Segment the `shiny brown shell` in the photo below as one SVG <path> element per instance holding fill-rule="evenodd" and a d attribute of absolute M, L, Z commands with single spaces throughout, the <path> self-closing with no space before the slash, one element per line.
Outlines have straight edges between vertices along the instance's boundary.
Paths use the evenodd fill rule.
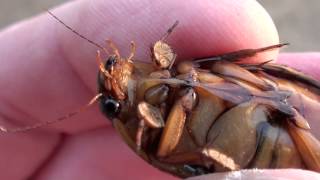
<path fill-rule="evenodd" d="M 315 120 L 320 109 L 320 83 L 316 80 L 295 70 L 285 66 L 268 62 L 260 64 L 243 64 L 236 61 L 241 58 L 253 56 L 257 53 L 282 46 L 276 45 L 264 48 L 243 50 L 189 62 L 176 63 L 172 67 L 162 68 L 152 63 L 133 62 L 119 56 L 110 71 L 110 63 L 108 59 L 98 76 L 99 91 L 103 96 L 100 101 L 102 111 L 112 120 L 114 126 L 130 147 L 145 160 L 156 167 L 181 177 L 187 177 L 210 173 L 255 168 L 294 168 L 307 169 L 320 172 L 320 144 L 310 131 L 308 120 Z M 174 53 L 168 44 L 161 41 L 154 44 L 164 43 L 167 51 Z M 110 76 L 105 75 L 102 71 L 108 71 Z M 175 57 L 174 54 L 165 57 Z M 124 95 L 119 98 L 118 93 Z M 115 85 L 109 84 L 114 81 Z"/>

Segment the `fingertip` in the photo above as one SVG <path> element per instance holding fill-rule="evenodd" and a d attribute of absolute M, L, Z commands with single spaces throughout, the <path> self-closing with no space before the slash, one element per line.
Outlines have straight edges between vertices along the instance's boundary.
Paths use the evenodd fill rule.
<path fill-rule="evenodd" d="M 80 29 L 84 33 L 98 42 L 102 42 L 105 38 L 110 38 L 119 46 L 123 54 L 127 54 L 130 41 L 133 40 L 137 42 L 138 49 L 136 58 L 145 61 L 149 61 L 149 46 L 161 37 L 172 24 L 178 19 L 179 25 L 170 36 L 168 40 L 176 51 L 179 59 L 186 59 L 218 54 L 241 49 L 252 48 L 257 48 L 277 44 L 279 40 L 276 28 L 270 16 L 258 2 L 253 0 L 206 0 L 201 2 L 197 1 L 188 1 L 188 3 L 181 0 L 169 0 L 150 2 L 146 0 L 142 0 L 134 3 L 122 0 L 118 1 L 107 1 L 99 0 L 94 2 L 88 1 L 82 1 L 80 10 L 73 13 L 62 11 L 61 16 L 74 25 L 76 29 Z M 265 53 L 257 59 L 268 60 L 276 58 L 277 50 L 270 53 Z M 70 38 L 65 38 L 67 46 L 71 46 L 76 47 L 79 41 L 70 41 Z"/>
<path fill-rule="evenodd" d="M 209 1 L 204 4 L 194 4 L 187 15 L 187 19 L 181 23 L 181 25 L 172 36 L 172 43 L 181 59 L 193 57 L 192 58 L 214 55 L 243 49 L 254 48 L 259 48 L 276 44 L 279 42 L 278 34 L 275 26 L 270 16 L 258 2 L 249 0 L 234 1 L 227 0 L 229 1 Z M 277 50 L 254 57 L 255 60 L 260 61 L 275 59 L 278 52 Z"/>
<path fill-rule="evenodd" d="M 291 67 L 301 71 L 319 80 L 320 80 L 320 68 L 318 65 L 320 62 L 320 53 L 282 53 L 284 54 L 280 54 L 280 55 L 276 62 L 280 64 L 283 64 Z"/>

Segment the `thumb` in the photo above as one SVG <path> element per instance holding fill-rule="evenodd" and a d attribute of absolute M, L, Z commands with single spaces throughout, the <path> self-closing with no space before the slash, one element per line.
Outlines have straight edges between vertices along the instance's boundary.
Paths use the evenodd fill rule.
<path fill-rule="evenodd" d="M 275 170 L 259 170 L 255 169 L 257 170 L 247 170 L 237 171 L 225 173 L 217 173 L 201 176 L 186 179 L 189 180 L 213 180 L 211 179 L 220 180 L 237 180 L 241 179 L 260 180 L 297 180 L 320 179 L 320 174 L 318 173 L 313 172 L 304 170 L 293 169 Z"/>

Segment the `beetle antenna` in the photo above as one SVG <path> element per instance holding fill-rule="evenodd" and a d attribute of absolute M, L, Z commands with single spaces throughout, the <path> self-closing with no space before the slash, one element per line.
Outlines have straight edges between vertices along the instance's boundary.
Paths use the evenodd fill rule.
<path fill-rule="evenodd" d="M 177 19 L 175 22 L 167 31 L 163 36 L 161 39 L 163 41 L 167 39 L 168 37 L 173 31 L 179 23 L 179 22 Z"/>
<path fill-rule="evenodd" d="M 51 120 L 43 122 L 36 123 L 32 125 L 27 126 L 18 128 L 9 129 L 2 126 L 0 126 L 0 133 L 11 133 L 26 132 L 30 130 L 39 128 L 44 126 L 48 126 L 48 125 L 57 123 L 64 120 L 68 119 L 74 116 L 79 113 L 84 111 L 91 106 L 104 95 L 101 93 L 99 93 L 86 104 L 86 105 L 79 109 L 54 120 Z"/>
<path fill-rule="evenodd" d="M 97 47 L 103 50 L 104 50 L 106 49 L 102 47 L 102 46 L 95 42 L 89 39 L 75 30 L 71 27 L 65 23 L 59 18 L 50 11 L 48 10 L 46 10 L 50 16 L 51 16 L 60 23 L 72 32 L 79 36 L 81 38 L 87 41 Z"/>

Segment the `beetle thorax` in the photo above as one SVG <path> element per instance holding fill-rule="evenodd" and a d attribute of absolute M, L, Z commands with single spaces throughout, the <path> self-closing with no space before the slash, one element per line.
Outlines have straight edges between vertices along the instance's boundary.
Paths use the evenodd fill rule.
<path fill-rule="evenodd" d="M 120 60 L 113 66 L 110 75 L 111 73 L 112 78 L 107 80 L 108 81 L 110 81 L 111 89 L 112 94 L 119 100 L 124 100 L 127 96 L 128 92 L 128 85 L 129 81 L 132 77 L 133 72 L 134 68 L 132 63 L 128 61 L 122 60 Z"/>

